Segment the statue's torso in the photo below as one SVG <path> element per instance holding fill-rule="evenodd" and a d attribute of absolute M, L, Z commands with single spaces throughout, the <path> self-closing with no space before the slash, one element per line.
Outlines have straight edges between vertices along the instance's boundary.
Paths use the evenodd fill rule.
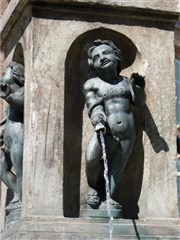
<path fill-rule="evenodd" d="M 110 128 L 113 135 L 121 140 L 130 139 L 134 138 L 135 128 L 133 115 L 131 111 L 131 91 L 130 89 L 131 87 L 128 79 L 124 77 L 120 77 L 118 81 L 110 83 L 105 82 L 102 80 L 98 78 L 92 79 L 92 90 L 97 93 L 97 98 L 101 97 L 102 99 L 103 97 L 103 103 L 105 113 L 107 118 L 107 122 Z"/>
<path fill-rule="evenodd" d="M 127 78 L 123 77 L 118 80 L 118 81 L 110 83 L 108 83 L 98 78 L 92 79 L 92 90 L 96 91 L 97 97 L 101 97 L 103 98 L 103 102 L 105 109 L 106 114 L 111 114 L 111 111 L 118 111 L 129 112 L 130 110 L 130 99 L 131 97 L 129 80 Z M 116 104 L 116 108 L 115 106 Z"/>

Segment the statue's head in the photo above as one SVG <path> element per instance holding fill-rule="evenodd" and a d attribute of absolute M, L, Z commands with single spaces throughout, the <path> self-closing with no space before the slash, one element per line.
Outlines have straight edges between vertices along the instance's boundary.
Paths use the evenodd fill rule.
<path fill-rule="evenodd" d="M 3 75 L 0 81 L 2 83 L 11 84 L 15 83 L 21 87 L 24 86 L 24 80 L 25 82 L 24 73 L 24 66 L 18 63 L 14 62 L 10 62 L 8 66 L 7 66 Z"/>
<path fill-rule="evenodd" d="M 117 73 L 119 74 L 121 70 L 121 67 L 122 57 L 120 49 L 118 49 L 112 41 L 108 40 L 98 40 L 100 39 L 93 41 L 93 46 L 89 48 L 88 53 L 88 60 L 89 66 L 94 67 L 97 71 L 97 72 L 101 69 L 111 67 L 112 65 L 117 68 Z"/>

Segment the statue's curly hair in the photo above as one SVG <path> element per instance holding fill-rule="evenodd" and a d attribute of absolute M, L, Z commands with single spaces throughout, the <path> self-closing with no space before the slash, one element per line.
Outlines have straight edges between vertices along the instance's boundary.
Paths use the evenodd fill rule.
<path fill-rule="evenodd" d="M 13 78 L 16 83 L 21 87 L 24 86 L 25 77 L 24 76 L 24 66 L 19 63 L 13 61 L 9 63 L 9 67 L 12 69 L 13 73 Z"/>
<path fill-rule="evenodd" d="M 117 68 L 118 75 L 121 72 L 122 68 L 121 63 L 122 65 L 122 58 L 123 60 L 122 56 L 121 51 L 111 40 L 102 40 L 98 39 L 93 42 L 93 46 L 90 47 L 88 51 L 88 60 L 89 66 L 93 66 L 92 59 L 92 51 L 98 46 L 103 45 L 107 45 L 111 47 L 114 51 L 118 61 Z"/>

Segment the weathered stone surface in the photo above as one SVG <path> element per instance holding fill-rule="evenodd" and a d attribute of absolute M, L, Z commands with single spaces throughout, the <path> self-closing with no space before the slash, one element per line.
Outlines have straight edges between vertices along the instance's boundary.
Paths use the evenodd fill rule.
<path fill-rule="evenodd" d="M 51 217 L 53 218 L 33 218 L 25 219 L 20 222 L 7 230 L 3 233 L 2 238 L 4 240 L 12 240 L 10 239 L 18 240 L 43 239 L 43 240 L 47 239 L 58 240 L 56 239 L 67 240 L 93 240 L 91 239 L 100 240 L 109 240 L 109 225 L 107 219 L 96 219 L 96 220 L 89 218 L 77 219 L 57 218 Z M 160 220 L 146 220 L 142 221 L 128 220 L 113 220 L 113 240 L 125 239 L 132 240 L 139 239 L 143 240 L 148 239 L 157 240 L 168 240 L 179 239 L 180 230 L 178 225 L 180 224 L 179 220 L 166 220 L 162 219 Z"/>

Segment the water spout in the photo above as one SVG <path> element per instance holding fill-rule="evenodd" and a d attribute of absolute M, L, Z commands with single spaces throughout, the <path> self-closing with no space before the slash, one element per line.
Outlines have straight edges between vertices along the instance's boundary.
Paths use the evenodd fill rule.
<path fill-rule="evenodd" d="M 106 203 L 107 203 L 106 205 L 109 218 L 109 228 L 110 240 L 113 240 L 113 217 L 110 206 L 110 189 L 109 185 L 108 168 L 108 162 L 106 152 L 105 142 L 104 137 L 103 131 L 100 131 L 100 138 L 102 150 L 102 155 L 104 166 L 104 176 L 105 182 L 106 198 Z"/>

